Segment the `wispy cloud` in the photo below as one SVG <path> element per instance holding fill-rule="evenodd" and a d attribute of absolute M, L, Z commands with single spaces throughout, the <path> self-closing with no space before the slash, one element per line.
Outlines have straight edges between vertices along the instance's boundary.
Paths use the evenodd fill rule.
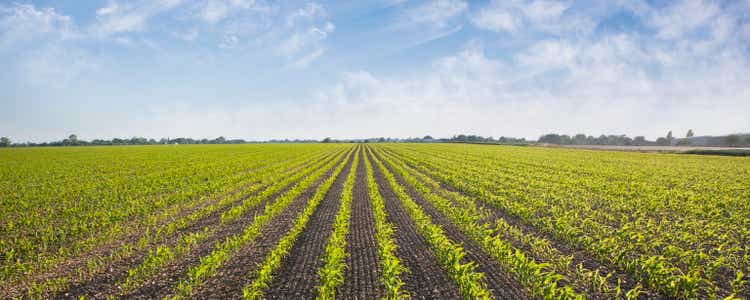
<path fill-rule="evenodd" d="M 480 28 L 498 32 L 506 32 L 515 33 L 522 30 L 529 30 L 529 27 L 537 29 L 547 27 L 553 23 L 559 26 L 559 20 L 561 16 L 571 5 L 570 1 L 544 0 L 511 0 L 507 1 L 493 1 L 488 5 L 479 9 L 471 18 L 473 24 Z"/>
<path fill-rule="evenodd" d="M 447 27 L 466 10 L 468 6 L 467 2 L 460 0 L 432 0 L 419 5 L 411 9 L 407 13 L 407 23 L 413 25 L 426 25 L 440 29 Z"/>
<path fill-rule="evenodd" d="M 77 37 L 78 33 L 73 20 L 69 16 L 61 15 L 52 8 L 45 8 L 37 9 L 34 5 L 18 4 L 4 5 L 0 4 L 0 46 L 7 45 L 17 42 L 29 41 L 40 38 L 46 38 L 55 40 L 68 39 Z"/>
<path fill-rule="evenodd" d="M 146 30 L 149 19 L 159 14 L 175 8 L 183 4 L 183 0 L 157 0 L 149 1 L 123 2 L 115 0 L 111 0 L 108 5 L 101 8 L 96 11 L 97 22 L 92 26 L 91 30 L 95 33 L 104 36 L 126 32 L 134 32 Z"/>

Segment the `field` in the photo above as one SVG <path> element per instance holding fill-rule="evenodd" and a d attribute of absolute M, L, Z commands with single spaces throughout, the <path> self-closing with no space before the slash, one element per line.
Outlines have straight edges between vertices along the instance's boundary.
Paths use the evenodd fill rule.
<path fill-rule="evenodd" d="M 583 150 L 576 149 L 446 144 L 296 144 L 34 148 L 0 150 L 0 298 L 121 298 L 372 299 L 376 298 L 623 299 L 750 298 L 750 158 Z"/>

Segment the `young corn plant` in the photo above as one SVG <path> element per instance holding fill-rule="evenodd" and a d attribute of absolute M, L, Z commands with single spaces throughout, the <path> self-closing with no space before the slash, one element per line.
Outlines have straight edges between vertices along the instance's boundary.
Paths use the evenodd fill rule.
<path fill-rule="evenodd" d="M 242 288 L 243 299 L 259 299 L 263 297 L 264 290 L 266 289 L 273 278 L 275 272 L 280 266 L 282 260 L 286 257 L 293 246 L 299 234 L 305 229 L 309 219 L 325 196 L 339 174 L 349 159 L 347 155 L 347 159 L 337 166 L 333 174 L 322 184 L 317 189 L 314 195 L 308 202 L 302 213 L 297 217 L 291 230 L 284 236 L 273 250 L 268 254 L 258 270 L 253 274 L 255 278 L 252 282 Z"/>
<path fill-rule="evenodd" d="M 354 159 L 342 191 L 340 207 L 335 220 L 333 228 L 333 232 L 325 248 L 324 257 L 325 264 L 318 272 L 320 280 L 317 297 L 319 299 L 335 299 L 335 293 L 336 287 L 345 281 L 343 272 L 346 267 L 345 259 L 347 255 L 346 250 L 347 240 L 347 236 L 349 232 L 349 220 L 351 216 L 351 205 L 353 193 L 353 188 L 357 169 L 359 162 L 359 155 L 355 154 Z"/>

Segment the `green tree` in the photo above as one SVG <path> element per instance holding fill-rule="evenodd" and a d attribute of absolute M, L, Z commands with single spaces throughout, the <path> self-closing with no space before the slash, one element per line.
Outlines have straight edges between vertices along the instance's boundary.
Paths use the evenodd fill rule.
<path fill-rule="evenodd" d="M 0 140 L 0 147 L 9 147 L 11 144 L 11 140 L 9 138 L 5 137 L 1 137 Z"/>
<path fill-rule="evenodd" d="M 725 143 L 730 146 L 736 146 L 738 145 L 740 141 L 740 137 L 738 135 L 734 134 L 730 135 L 728 135 L 725 139 Z"/>
<path fill-rule="evenodd" d="M 693 130 L 691 129 L 689 129 L 686 135 L 687 138 L 690 138 L 694 136 Z"/>

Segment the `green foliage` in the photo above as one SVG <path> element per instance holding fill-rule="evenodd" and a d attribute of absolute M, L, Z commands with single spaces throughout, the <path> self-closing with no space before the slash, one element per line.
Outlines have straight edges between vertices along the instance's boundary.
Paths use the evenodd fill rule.
<path fill-rule="evenodd" d="M 541 234 L 574 249 L 615 271 L 626 274 L 640 284 L 634 291 L 618 291 L 619 286 L 606 279 L 610 274 L 598 274 L 597 270 L 565 271 L 565 261 L 559 256 L 545 258 L 544 251 L 530 251 L 535 258 L 550 262 L 549 266 L 572 282 L 576 290 L 613 295 L 659 294 L 669 298 L 683 299 L 728 297 L 736 289 L 741 298 L 750 294 L 746 285 L 732 289 L 732 279 L 726 275 L 748 270 L 748 255 L 750 247 L 743 237 L 750 236 L 750 204 L 746 200 L 750 195 L 750 164 L 743 158 L 692 156 L 531 148 L 436 145 L 377 145 L 383 152 L 434 179 L 441 185 L 469 196 L 475 201 L 499 211 Z M 533 239 L 504 234 L 522 244 Z M 593 281 L 587 288 L 581 283 Z"/>
<path fill-rule="evenodd" d="M 333 225 L 333 232 L 326 246 L 324 253 L 324 266 L 318 270 L 320 281 L 317 297 L 319 299 L 335 299 L 335 288 L 344 281 L 344 268 L 346 268 L 345 259 L 348 254 L 346 253 L 347 237 L 349 230 L 349 221 L 351 214 L 351 207 L 353 188 L 356 176 L 357 167 L 359 163 L 359 156 L 355 153 L 354 160 L 344 184 L 341 197 L 340 207 Z"/>
<path fill-rule="evenodd" d="M 338 165 L 331 176 L 320 185 L 311 199 L 307 203 L 302 213 L 297 217 L 291 230 L 284 236 L 273 250 L 266 257 L 264 261 L 256 272 L 254 272 L 254 280 L 249 284 L 242 288 L 243 296 L 246 299 L 257 299 L 262 298 L 264 291 L 273 278 L 274 271 L 278 269 L 282 260 L 288 253 L 294 244 L 298 235 L 305 229 L 310 217 L 313 213 L 328 191 L 338 175 L 344 167 L 351 153 Z"/>
<path fill-rule="evenodd" d="M 487 288 L 484 279 L 484 274 L 475 270 L 477 266 L 472 262 L 462 263 L 461 260 L 465 255 L 463 248 L 458 244 L 448 239 L 440 226 L 433 224 L 429 216 L 423 211 L 419 205 L 414 202 L 394 177 L 377 158 L 374 158 L 375 163 L 383 174 L 390 187 L 399 199 L 414 223 L 419 232 L 427 241 L 448 273 L 450 274 L 458 286 L 463 296 L 468 299 L 489 299 L 491 295 Z"/>

